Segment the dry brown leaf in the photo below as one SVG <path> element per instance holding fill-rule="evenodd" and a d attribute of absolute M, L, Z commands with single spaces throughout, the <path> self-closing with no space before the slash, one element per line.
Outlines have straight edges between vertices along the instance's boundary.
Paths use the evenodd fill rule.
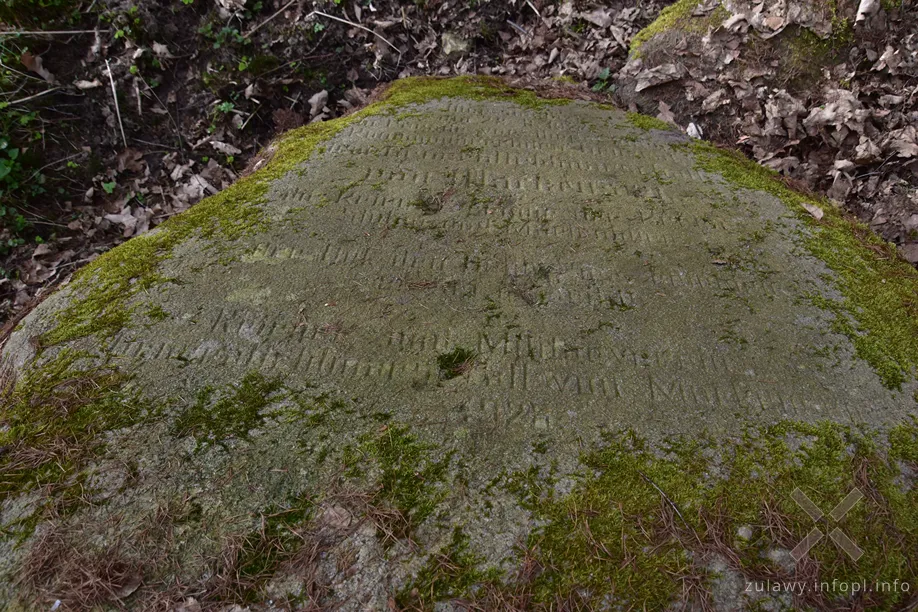
<path fill-rule="evenodd" d="M 46 69 L 43 66 L 41 57 L 34 55 L 28 51 L 26 51 L 21 54 L 20 61 L 27 69 L 37 74 L 47 81 L 52 83 L 54 80 L 54 76 Z"/>

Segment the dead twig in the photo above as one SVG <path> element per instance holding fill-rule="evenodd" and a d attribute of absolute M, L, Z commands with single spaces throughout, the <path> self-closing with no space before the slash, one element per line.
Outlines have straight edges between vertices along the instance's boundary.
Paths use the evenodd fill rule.
<path fill-rule="evenodd" d="M 306 19 L 314 15 L 320 16 L 329 19 L 363 30 L 375 36 L 384 42 L 398 53 L 400 58 L 402 54 L 400 49 L 387 39 L 376 32 L 366 27 L 348 20 L 321 12 L 321 11 L 314 10 L 305 16 Z M 290 6 L 298 0 L 291 0 L 265 20 L 247 32 L 243 38 L 248 38 L 265 25 L 277 17 Z"/>
<path fill-rule="evenodd" d="M 298 0 L 291 0 L 283 6 L 277 11 L 259 24 L 247 32 L 244 36 L 244 38 L 248 38 L 262 27 L 271 21 L 279 15 Z"/>
<path fill-rule="evenodd" d="M 113 95 L 116 113 L 123 142 L 125 148 L 128 147 L 127 141 L 123 127 L 117 95 L 117 92 L 113 76 L 109 62 L 106 58 L 106 65 Z"/>
<path fill-rule="evenodd" d="M 149 92 L 167 114 L 176 132 L 176 135 L 180 144 L 180 150 L 184 148 L 184 141 L 181 134 L 181 130 L 179 126 L 166 105 L 162 101 L 150 85 L 146 81 L 144 77 L 138 71 L 137 75 L 146 87 Z"/>
<path fill-rule="evenodd" d="M 59 87 L 54 87 L 30 96 L 9 102 L 8 104 L 11 105 L 23 103 L 37 98 L 58 90 L 62 88 Z"/>
<path fill-rule="evenodd" d="M 531 33 L 521 26 L 508 19 L 505 21 L 513 28 L 525 36 L 530 37 L 533 35 Z"/>
<path fill-rule="evenodd" d="M 92 34 L 97 32 L 97 30 L 71 30 L 67 31 L 8 31 L 0 32 L 0 36 L 36 35 L 65 35 L 88 34 Z M 110 32 L 110 30 L 102 30 L 101 32 Z"/>
<path fill-rule="evenodd" d="M 356 23 L 318 11 L 314 11 L 306 16 L 308 17 L 314 14 L 358 28 L 372 34 L 384 42 L 397 52 L 401 56 L 402 52 L 392 43 L 389 40 L 372 30 Z"/>
<path fill-rule="evenodd" d="M 646 474 L 639 470 L 638 471 L 639 475 L 658 492 L 661 494 L 661 495 L 672 508 L 688 530 L 693 531 L 674 502 L 667 496 L 665 492 L 650 479 Z"/>

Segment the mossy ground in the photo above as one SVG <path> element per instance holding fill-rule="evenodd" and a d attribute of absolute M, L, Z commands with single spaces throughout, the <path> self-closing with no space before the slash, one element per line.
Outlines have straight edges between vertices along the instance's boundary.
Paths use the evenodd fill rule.
<path fill-rule="evenodd" d="M 489 572 L 478 569 L 484 559 L 475 555 L 470 549 L 468 536 L 460 527 L 456 527 L 449 542 L 438 551 L 433 553 L 413 581 L 394 597 L 396 604 L 405 609 L 420 607 L 426 609 L 431 607 L 437 602 L 462 597 L 477 586 L 499 578 L 494 572 Z"/>
<path fill-rule="evenodd" d="M 97 435 L 101 432 L 134 424 L 144 417 L 147 407 L 140 400 L 125 402 L 130 396 L 122 391 L 126 376 L 108 366 L 81 366 L 79 361 L 87 355 L 65 349 L 17 382 L 5 399 L 0 417 L 4 426 L 0 436 L 0 446 L 5 450 L 0 455 L 0 495 L 5 496 L 21 493 L 52 484 L 61 484 L 74 475 L 81 462 L 98 450 Z"/>
<path fill-rule="evenodd" d="M 813 550 L 806 579 L 877 583 L 918 579 L 910 551 L 918 549 L 918 489 L 904 475 L 918 468 L 918 422 L 895 426 L 886 441 L 841 425 L 782 423 L 766 428 L 749 428 L 738 440 L 718 441 L 705 437 L 683 438 L 652 445 L 633 433 L 609 434 L 601 445 L 581 456 L 582 469 L 573 474 L 558 474 L 550 463 L 498 479 L 498 488 L 511 494 L 530 514 L 534 527 L 515 559 L 505 560 L 502 571 L 477 550 L 467 534 L 469 525 L 451 525 L 451 536 L 394 597 L 401 605 L 430 609 L 435 602 L 459 598 L 476 602 L 528 601 L 533 610 L 574 603 L 587 610 L 611 599 L 636 608 L 659 609 L 681 599 L 705 600 L 716 575 L 706 563 L 713 555 L 731 560 L 731 569 L 752 580 L 795 577 L 768 555 L 774 549 L 791 549 L 815 524 L 789 495 L 798 487 L 827 512 L 855 486 L 867 496 L 837 525 L 865 551 L 856 563 L 827 539 Z M 385 537 L 410 538 L 422 525 L 451 524 L 436 512 L 450 499 L 453 459 L 448 451 L 411 433 L 406 425 L 387 421 L 338 456 L 375 505 L 395 509 L 400 519 L 384 526 Z M 255 602 L 264 597 L 262 587 L 304 547 L 318 498 L 307 492 L 261 511 L 260 527 L 237 538 L 209 584 L 208 601 Z M 209 442 L 231 435 L 244 436 L 279 391 L 278 384 L 253 373 L 212 401 L 213 392 L 195 406 L 224 406 L 194 423 Z M 108 407 L 100 414 L 91 410 L 79 418 L 90 423 L 78 436 L 137 421 L 102 401 L 119 383 L 97 376 L 98 395 L 80 406 Z M 72 354 L 50 365 L 39 381 L 23 381 L 24 388 L 59 389 L 61 378 L 72 379 Z M 902 602 L 902 592 L 866 593 L 860 601 L 876 609 L 892 609 Z M 809 605 L 843 605 L 845 596 L 811 592 L 803 602 Z M 320 411 L 341 412 L 343 404 L 320 395 L 306 403 Z M 827 534 L 836 524 L 826 520 L 816 524 Z M 563 478 L 575 482 L 564 494 L 558 486 Z M 319 428 L 325 419 L 312 419 L 306 425 Z"/>
<path fill-rule="evenodd" d="M 645 131 L 656 130 L 670 131 L 674 129 L 673 125 L 654 117 L 634 112 L 628 112 L 627 116 L 629 123 L 634 126 Z"/>
<path fill-rule="evenodd" d="M 438 504 L 448 494 L 442 485 L 452 460 L 449 454 L 435 459 L 435 447 L 419 440 L 409 432 L 407 427 L 398 425 L 383 425 L 378 433 L 364 435 L 359 445 L 346 451 L 344 460 L 351 476 L 358 476 L 368 467 L 366 461 L 371 461 L 370 466 L 379 471 L 377 499 L 394 507 L 405 520 L 400 525 L 396 525 L 396 536 L 405 537 L 431 515 Z"/>
<path fill-rule="evenodd" d="M 104 433 L 137 425 L 155 417 L 158 412 L 157 407 L 126 386 L 127 376 L 107 364 L 90 365 L 89 355 L 70 349 L 64 349 L 11 385 L 0 398 L 0 502 L 26 495 L 34 496 L 26 514 L 0 526 L 0 541 L 10 537 L 20 541 L 30 536 L 42 520 L 69 516 L 86 504 L 85 491 L 86 470 L 105 450 Z"/>
<path fill-rule="evenodd" d="M 569 494 L 556 493 L 557 477 L 537 468 L 505 477 L 503 484 L 531 513 L 536 526 L 510 572 L 489 571 L 458 529 L 450 543 L 432 557 L 398 598 L 429 610 L 437 600 L 462 598 L 466 601 L 520 601 L 523 594 L 530 609 L 549 609 L 570 604 L 589 610 L 613 600 L 630 609 L 664 609 L 674 602 L 710 605 L 712 585 L 719 575 L 712 568 L 714 559 L 727 559 L 729 568 L 747 581 L 796 580 L 808 587 L 794 605 L 824 608 L 851 604 L 850 592 L 820 592 L 816 585 L 823 581 L 877 584 L 916 580 L 918 573 L 911 551 L 918 547 L 918 491 L 900 479 L 903 461 L 914 469 L 918 431 L 913 424 L 898 427 L 881 447 L 874 438 L 835 424 L 808 425 L 786 422 L 767 429 L 751 428 L 739 439 L 724 443 L 708 439 L 674 439 L 662 445 L 651 445 L 631 432 L 609 435 L 601 447 L 582 456 L 583 468 Z M 856 562 L 829 540 L 824 538 L 794 570 L 788 569 L 773 552 L 791 550 L 816 525 L 826 534 L 837 526 L 865 551 Z M 856 486 L 866 495 L 838 524 L 827 517 L 815 523 L 790 495 L 798 487 L 827 513 Z M 910 594 L 900 591 L 861 593 L 855 600 L 873 609 L 896 609 Z"/>

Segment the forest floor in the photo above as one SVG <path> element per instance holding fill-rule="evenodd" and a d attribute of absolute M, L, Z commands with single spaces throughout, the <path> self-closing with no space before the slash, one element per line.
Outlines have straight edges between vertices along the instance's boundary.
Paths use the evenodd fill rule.
<path fill-rule="evenodd" d="M 375 87 L 409 75 L 492 74 L 528 84 L 554 79 L 690 129 L 692 125 L 717 143 L 736 147 L 799 182 L 806 189 L 831 196 L 908 251 L 918 228 L 915 119 L 918 115 L 918 62 L 909 1 L 881 10 L 884 22 L 853 30 L 852 2 L 842 25 L 827 37 L 818 20 L 783 24 L 783 29 L 818 32 L 818 58 L 826 68 L 788 74 L 786 60 L 763 52 L 748 40 L 762 18 L 715 25 L 701 36 L 696 26 L 665 49 L 629 56 L 633 38 L 671 4 L 668 0 L 593 2 L 436 0 L 402 3 L 389 0 L 138 0 L 51 1 L 4 0 L 0 8 L 0 320 L 10 325 L 52 289 L 93 258 L 229 185 L 275 135 L 305 123 L 332 119 L 364 104 Z M 710 2 L 683 0 L 667 9 L 687 19 L 705 19 L 717 8 Z M 727 65 L 748 71 L 728 76 Z M 813 60 L 796 58 L 796 63 L 817 65 Z"/>

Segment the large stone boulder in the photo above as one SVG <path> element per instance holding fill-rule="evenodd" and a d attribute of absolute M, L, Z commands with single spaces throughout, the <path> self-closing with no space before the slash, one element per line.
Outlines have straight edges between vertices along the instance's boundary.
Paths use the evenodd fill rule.
<path fill-rule="evenodd" d="M 881 242 L 825 204 L 792 191 L 756 165 L 668 130 L 663 122 L 581 101 L 542 98 L 487 78 L 397 81 L 377 102 L 351 116 L 291 131 L 266 150 L 257 170 L 222 193 L 98 258 L 32 312 L 10 337 L 3 351 L 8 394 L 2 414 L 0 600 L 27 606 L 213 607 L 387 609 L 432 607 L 438 602 L 494 609 L 661 607 L 680 601 L 736 609 L 766 598 L 779 605 L 825 602 L 835 594 L 750 591 L 746 582 L 782 578 L 908 579 L 908 555 L 915 550 L 915 367 L 918 363 L 917 274 Z M 814 537 L 813 509 L 799 505 L 798 487 L 827 513 L 856 486 L 866 497 L 818 533 L 839 527 L 850 541 Z M 902 601 L 902 591 L 871 595 L 878 606 Z M 809 532 L 812 548 L 795 547 Z"/>

